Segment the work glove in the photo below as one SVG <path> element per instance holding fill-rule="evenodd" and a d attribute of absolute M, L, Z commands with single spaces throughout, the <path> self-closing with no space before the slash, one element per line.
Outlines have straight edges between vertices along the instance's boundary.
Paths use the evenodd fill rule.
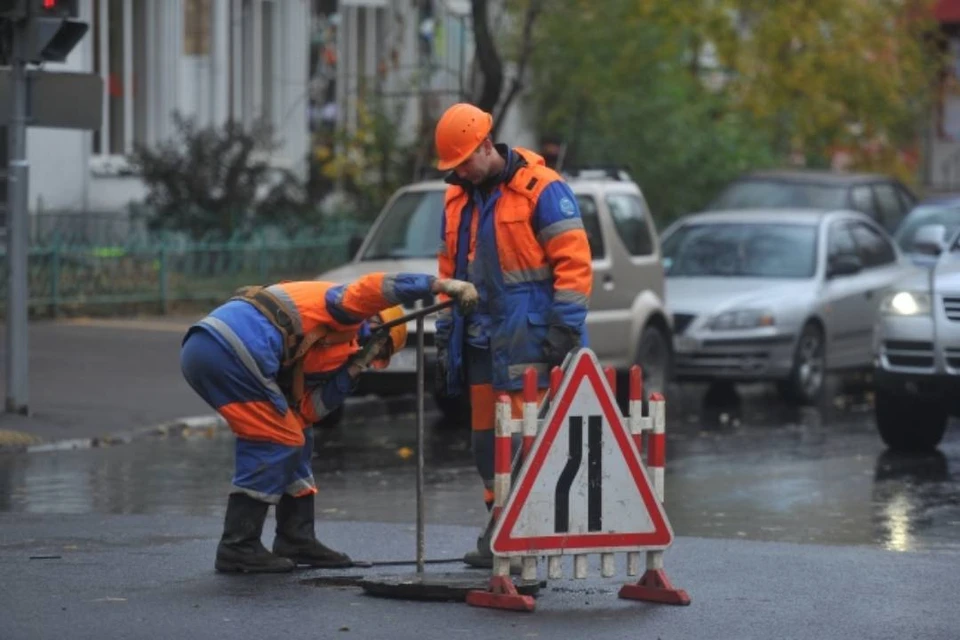
<path fill-rule="evenodd" d="M 562 324 L 551 324 L 548 328 L 546 336 L 543 344 L 543 351 L 545 360 L 549 367 L 561 366 L 567 354 L 572 351 L 578 349 L 581 345 L 578 332 L 569 326 Z"/>
<path fill-rule="evenodd" d="M 347 361 L 347 366 L 353 366 L 363 371 L 370 367 L 373 362 L 378 359 L 383 358 L 390 342 L 390 337 L 389 332 L 381 331 L 373 334 L 367 341 L 360 350 L 353 354 Z"/>
<path fill-rule="evenodd" d="M 456 300 L 461 314 L 466 315 L 472 312 L 476 307 L 479 301 L 479 296 L 477 291 L 473 284 L 466 281 L 454 279 L 436 279 L 434 285 L 434 292 L 444 293 Z"/>

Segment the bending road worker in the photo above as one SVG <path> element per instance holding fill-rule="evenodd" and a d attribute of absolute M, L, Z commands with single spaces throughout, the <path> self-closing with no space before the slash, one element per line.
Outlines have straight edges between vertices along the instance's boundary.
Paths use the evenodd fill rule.
<path fill-rule="evenodd" d="M 351 566 L 351 557 L 327 547 L 316 539 L 314 497 L 317 490 L 310 464 L 312 453 L 312 424 L 344 402 L 360 372 L 387 359 L 402 337 L 398 332 L 374 332 L 362 347 L 357 339 L 365 321 L 379 314 L 392 318 L 402 313 L 391 307 L 429 299 L 438 292 L 456 300 L 465 313 L 478 301 L 474 286 L 466 282 L 427 275 L 373 273 L 345 285 L 316 281 L 288 282 L 265 287 L 246 287 L 189 329 L 181 347 L 181 369 L 189 385 L 224 418 L 236 436 L 235 471 L 226 510 L 223 533 L 216 552 L 215 568 L 222 572 L 285 572 L 300 564 L 329 568 Z M 272 554 L 260 541 L 269 505 L 276 505 L 277 528 Z M 307 383 L 304 372 L 323 378 L 320 382 Z"/>
<path fill-rule="evenodd" d="M 549 386 L 549 369 L 561 364 L 569 351 L 586 345 L 585 321 L 593 276 L 590 249 L 575 196 L 559 174 L 546 166 L 542 157 L 531 151 L 492 143 L 492 116 L 470 104 L 455 104 L 443 114 L 436 127 L 435 140 L 440 170 L 449 170 L 438 260 L 440 278 L 459 278 L 475 284 L 480 300 L 475 312 L 465 314 L 461 309 L 445 310 L 436 321 L 438 391 L 455 397 L 468 389 L 471 408 L 472 444 L 475 462 L 484 486 L 484 500 L 489 511 L 493 503 L 495 399 L 501 392 L 510 394 L 514 418 L 522 417 L 523 375 L 530 366 L 537 371 L 540 400 Z M 492 520 L 478 540 L 477 548 L 464 556 L 465 563 L 484 568 L 492 566 L 490 542 Z"/>

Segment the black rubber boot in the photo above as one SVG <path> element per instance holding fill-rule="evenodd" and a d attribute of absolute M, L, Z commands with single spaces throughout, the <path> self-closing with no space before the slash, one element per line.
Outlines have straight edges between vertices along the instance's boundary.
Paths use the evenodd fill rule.
<path fill-rule="evenodd" d="M 491 548 L 491 541 L 494 524 L 493 518 L 489 517 L 488 522 L 480 537 L 478 537 L 476 549 L 468 551 L 463 558 L 463 562 L 471 567 L 487 569 L 492 569 L 493 563 L 493 554 Z"/>
<path fill-rule="evenodd" d="M 255 499 L 243 493 L 232 493 L 229 497 L 225 517 L 223 534 L 217 548 L 215 564 L 216 571 L 228 573 L 275 573 L 292 571 L 295 567 L 294 563 L 288 559 L 279 557 L 269 552 L 262 544 L 260 539 L 269 504 Z"/>
<path fill-rule="evenodd" d="M 314 503 L 314 493 L 297 498 L 284 494 L 276 508 L 277 529 L 273 547 L 274 554 L 287 558 L 298 564 L 322 568 L 345 568 L 353 566 L 353 562 L 349 556 L 326 547 L 316 539 L 314 520 L 315 516 Z"/>

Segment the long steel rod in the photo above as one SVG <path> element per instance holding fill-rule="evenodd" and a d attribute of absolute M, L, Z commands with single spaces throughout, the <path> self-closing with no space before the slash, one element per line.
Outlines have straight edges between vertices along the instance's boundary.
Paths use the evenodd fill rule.
<path fill-rule="evenodd" d="M 423 574 L 424 570 L 425 545 L 424 528 L 425 524 L 424 491 L 424 468 L 425 464 L 424 447 L 424 389 L 425 383 L 424 360 L 424 315 L 419 315 L 416 322 L 417 330 L 417 407 L 416 411 L 417 435 L 417 467 L 416 490 L 417 512 L 417 548 L 416 552 L 417 568 L 417 574 Z"/>
<path fill-rule="evenodd" d="M 455 300 L 447 300 L 447 301 L 418 309 L 401 317 L 378 326 L 376 330 L 381 331 L 388 330 L 393 327 L 401 324 L 405 324 L 412 320 L 418 319 L 446 308 L 452 306 Z"/>

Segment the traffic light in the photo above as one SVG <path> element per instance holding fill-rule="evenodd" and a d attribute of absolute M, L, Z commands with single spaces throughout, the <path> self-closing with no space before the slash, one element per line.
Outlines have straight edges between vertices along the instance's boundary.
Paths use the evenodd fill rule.
<path fill-rule="evenodd" d="M 76 18 L 79 16 L 79 0 L 39 0 L 37 10 L 38 16 Z"/>
<path fill-rule="evenodd" d="M 27 52 L 27 61 L 39 64 L 44 61 L 63 62 L 76 45 L 88 30 L 88 23 L 65 18 L 36 16 L 30 20 L 29 36 Z"/>
<path fill-rule="evenodd" d="M 79 17 L 79 0 L 0 0 L 0 19 L 8 19 L 18 21 L 32 15 L 43 17 L 52 17 L 75 18 Z"/>
<path fill-rule="evenodd" d="M 79 0 L 0 0 L 0 21 L 6 20 L 14 23 L 24 36 L 24 57 L 27 62 L 37 64 L 47 61 L 63 62 L 72 50 L 89 29 L 88 24 L 75 19 L 79 16 Z M 5 32 L 4 38 L 9 37 L 9 32 Z"/>
<path fill-rule="evenodd" d="M 45 61 L 63 62 L 76 45 L 88 31 L 89 25 L 85 22 L 73 19 L 78 16 L 78 0 L 30 0 L 33 4 L 28 16 L 26 57 L 28 62 L 39 64 Z"/>

